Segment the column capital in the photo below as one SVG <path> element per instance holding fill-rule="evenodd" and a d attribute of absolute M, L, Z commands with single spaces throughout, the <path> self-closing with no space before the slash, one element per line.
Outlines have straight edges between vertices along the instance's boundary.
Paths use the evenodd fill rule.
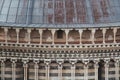
<path fill-rule="evenodd" d="M 70 63 L 73 65 L 78 61 L 75 59 L 70 59 Z"/>
<path fill-rule="evenodd" d="M 32 61 L 36 64 L 40 63 L 39 62 L 39 59 L 35 59 Z"/>
<path fill-rule="evenodd" d="M 51 60 L 47 59 L 43 61 L 45 62 L 44 63 L 47 65 L 49 65 L 51 62 Z"/>
<path fill-rule="evenodd" d="M 102 31 L 104 35 L 106 32 L 106 28 L 103 28 Z"/>
<path fill-rule="evenodd" d="M 13 63 L 16 63 L 17 61 L 17 59 L 11 59 L 12 64 Z"/>
<path fill-rule="evenodd" d="M 31 33 L 31 29 L 27 29 L 27 32 L 30 33 Z"/>
<path fill-rule="evenodd" d="M 69 33 L 69 29 L 65 29 L 65 33 L 68 34 Z"/>
<path fill-rule="evenodd" d="M 16 28 L 16 32 L 19 33 L 20 29 L 18 28 Z"/>
<path fill-rule="evenodd" d="M 116 33 L 117 32 L 117 28 L 113 28 L 113 32 Z"/>
<path fill-rule="evenodd" d="M 39 29 L 39 33 L 42 34 L 43 30 L 41 29 Z"/>
<path fill-rule="evenodd" d="M 56 30 L 57 29 L 51 29 L 52 34 L 54 34 Z"/>
<path fill-rule="evenodd" d="M 8 32 L 8 28 L 4 28 L 4 31 L 7 32 Z"/>
<path fill-rule="evenodd" d="M 64 62 L 64 60 L 62 59 L 58 60 L 57 59 L 57 63 L 60 65 L 62 65 Z"/>
<path fill-rule="evenodd" d="M 4 58 L 2 58 L 0 59 L 1 63 L 3 63 L 7 60 Z"/>
<path fill-rule="evenodd" d="M 95 33 L 96 29 L 91 29 L 92 33 Z"/>
<path fill-rule="evenodd" d="M 79 29 L 79 33 L 82 33 L 83 31 L 83 29 Z"/>

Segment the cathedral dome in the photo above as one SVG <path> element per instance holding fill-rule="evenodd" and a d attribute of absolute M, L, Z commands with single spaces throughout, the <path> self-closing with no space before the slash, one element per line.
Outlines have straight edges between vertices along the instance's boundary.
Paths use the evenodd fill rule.
<path fill-rule="evenodd" d="M 120 0 L 0 0 L 0 25 L 3 26 L 13 26 L 32 27 L 65 27 L 75 27 L 73 28 L 82 27 L 89 27 L 108 26 L 118 26 L 120 25 L 119 21 L 120 23 Z"/>

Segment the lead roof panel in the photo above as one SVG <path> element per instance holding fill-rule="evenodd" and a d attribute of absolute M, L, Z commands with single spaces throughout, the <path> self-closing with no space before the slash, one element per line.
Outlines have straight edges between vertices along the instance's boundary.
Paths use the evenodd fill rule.
<path fill-rule="evenodd" d="M 80 26 L 78 27 L 81 27 L 81 25 L 89 24 L 92 25 L 101 24 L 115 23 L 119 23 L 120 21 L 120 0 L 0 0 L 0 25 L 7 24 L 13 25 L 11 24 L 20 25 L 27 25 L 25 26 L 33 25 L 38 25 L 39 27 L 43 27 L 40 25 L 48 25 L 52 27 L 56 27 L 51 25 L 67 25 L 72 26 L 76 24 Z M 47 27 L 49 26 L 44 26 Z M 34 27 L 36 26 L 32 26 Z M 65 27 L 67 26 L 64 26 Z"/>

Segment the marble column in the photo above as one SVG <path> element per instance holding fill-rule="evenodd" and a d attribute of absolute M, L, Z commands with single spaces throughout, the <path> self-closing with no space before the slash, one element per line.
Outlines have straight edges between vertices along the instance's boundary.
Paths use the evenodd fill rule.
<path fill-rule="evenodd" d="M 59 62 L 58 67 L 58 76 L 59 80 L 62 80 L 62 62 Z"/>
<path fill-rule="evenodd" d="M 88 80 L 88 62 L 84 62 L 84 80 Z"/>
<path fill-rule="evenodd" d="M 71 66 L 71 79 L 74 80 L 75 80 L 75 63 L 72 63 Z"/>
<path fill-rule="evenodd" d="M 50 71 L 49 73 L 50 65 L 50 61 L 45 61 L 46 66 L 45 64 L 46 70 L 46 80 L 49 80 L 49 75 Z"/>
<path fill-rule="evenodd" d="M 80 29 L 79 31 L 80 37 L 80 41 L 79 41 L 81 45 L 82 43 L 82 32 L 84 31 Z"/>
<path fill-rule="evenodd" d="M 91 36 L 92 42 L 93 45 L 94 43 L 95 37 L 94 39 L 95 33 L 95 29 L 92 29 L 92 36 L 91 34 L 92 38 Z"/>
<path fill-rule="evenodd" d="M 42 44 L 42 36 L 43 30 L 41 29 L 39 29 L 40 39 L 40 44 Z"/>
<path fill-rule="evenodd" d="M 15 61 L 12 61 L 12 80 L 16 80 L 16 65 Z"/>
<path fill-rule="evenodd" d="M 54 44 L 54 39 L 55 33 L 55 29 L 50 30 L 52 31 L 52 44 Z"/>
<path fill-rule="evenodd" d="M 31 39 L 31 29 L 27 29 L 28 37 L 28 42 L 30 45 Z"/>
<path fill-rule="evenodd" d="M 109 61 L 105 61 L 105 66 L 104 64 L 105 68 L 105 80 L 108 80 L 109 76 L 108 78 L 109 74 L 108 72 L 109 68 Z"/>
<path fill-rule="evenodd" d="M 116 43 L 116 36 L 117 28 L 115 28 L 113 29 L 114 37 L 114 43 Z"/>
<path fill-rule="evenodd" d="M 38 80 L 38 75 L 39 67 L 38 63 L 39 61 L 36 62 L 35 60 L 34 70 L 35 68 L 35 80 Z"/>
<path fill-rule="evenodd" d="M 27 76 L 28 71 L 27 73 L 28 69 L 28 65 L 27 62 L 24 62 L 23 66 L 24 68 L 24 80 L 27 80 L 28 76 L 27 78 L 28 74 Z"/>
<path fill-rule="evenodd" d="M 106 29 L 104 27 L 102 31 L 103 31 L 103 42 L 105 45 L 105 39 Z"/>
<path fill-rule="evenodd" d="M 19 29 L 17 27 L 16 31 L 17 37 L 17 43 L 19 43 Z"/>
<path fill-rule="evenodd" d="M 7 44 L 7 39 L 8 35 L 7 37 L 8 29 L 9 28 L 4 28 L 5 36 L 5 41 Z"/>
<path fill-rule="evenodd" d="M 115 77 L 116 79 L 114 80 L 119 80 L 119 60 L 116 60 L 115 63 Z"/>
<path fill-rule="evenodd" d="M 4 60 L 1 60 L 1 80 L 5 80 L 5 64 Z"/>
<path fill-rule="evenodd" d="M 99 68 L 98 62 L 96 62 L 94 63 L 95 75 L 95 80 L 98 80 L 98 66 Z"/>
<path fill-rule="evenodd" d="M 67 29 L 65 30 L 66 36 L 66 44 L 68 44 L 68 36 L 69 30 Z"/>

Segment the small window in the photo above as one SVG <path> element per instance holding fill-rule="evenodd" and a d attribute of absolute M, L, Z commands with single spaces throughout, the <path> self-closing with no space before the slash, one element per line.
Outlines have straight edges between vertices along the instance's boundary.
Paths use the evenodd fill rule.
<path fill-rule="evenodd" d="M 57 37 L 58 39 L 62 39 L 63 37 L 63 31 L 62 30 L 58 30 L 57 33 Z"/>

